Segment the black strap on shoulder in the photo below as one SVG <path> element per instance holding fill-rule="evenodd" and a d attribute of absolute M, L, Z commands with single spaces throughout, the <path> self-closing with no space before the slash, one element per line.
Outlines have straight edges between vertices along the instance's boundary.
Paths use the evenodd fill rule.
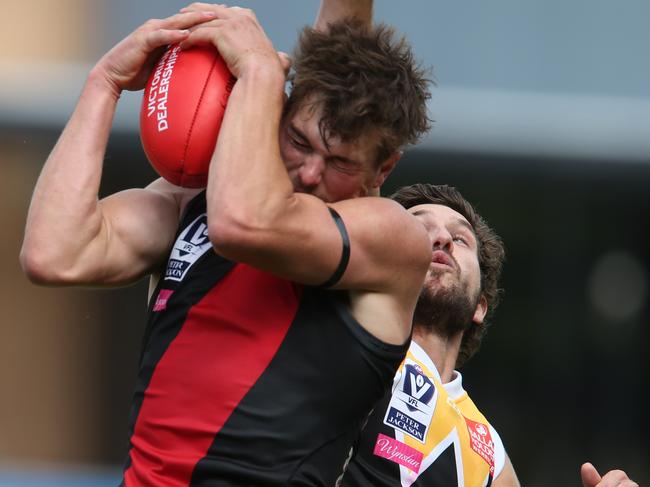
<path fill-rule="evenodd" d="M 341 235 L 342 241 L 342 255 L 338 266 L 330 278 L 319 287 L 327 288 L 336 284 L 342 277 L 348 265 L 350 254 L 350 241 L 348 233 L 344 223 L 340 215 L 333 208 L 328 207 L 331 215 L 334 220 Z"/>

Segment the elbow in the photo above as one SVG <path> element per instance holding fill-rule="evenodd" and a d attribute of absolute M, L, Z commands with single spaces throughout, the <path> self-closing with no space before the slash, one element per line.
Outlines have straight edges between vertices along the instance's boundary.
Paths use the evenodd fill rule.
<path fill-rule="evenodd" d="M 208 207 L 208 236 L 216 253 L 227 259 L 236 261 L 249 263 L 258 260 L 260 252 L 264 253 L 274 243 L 278 233 L 283 226 L 282 221 L 286 221 L 286 216 L 290 211 L 289 203 L 295 200 L 283 198 L 266 200 L 264 205 L 248 204 L 244 201 L 240 204 L 215 204 Z"/>
<path fill-rule="evenodd" d="M 208 226 L 208 236 L 214 250 L 218 254 L 227 257 L 224 253 L 224 249 L 226 253 L 229 246 L 229 242 L 233 240 L 229 226 L 220 221 L 215 223 L 209 221 Z"/>
<path fill-rule="evenodd" d="M 30 249 L 23 244 L 19 257 L 20 264 L 25 275 L 32 283 L 42 285 L 50 283 L 53 277 L 51 274 L 50 268 L 42 257 L 42 255 L 34 249 Z"/>
<path fill-rule="evenodd" d="M 231 214 L 209 219 L 208 227 L 208 236 L 216 253 L 229 260 L 246 261 L 246 257 L 247 253 L 255 250 L 260 232 L 258 228 L 251 224 L 251 220 L 242 215 L 238 216 Z"/>
<path fill-rule="evenodd" d="M 19 257 L 20 264 L 24 273 L 30 282 L 39 285 L 63 285 L 68 282 L 63 271 L 57 263 L 57 260 L 50 258 L 47 253 L 43 249 L 31 248 L 27 245 L 23 245 Z"/>

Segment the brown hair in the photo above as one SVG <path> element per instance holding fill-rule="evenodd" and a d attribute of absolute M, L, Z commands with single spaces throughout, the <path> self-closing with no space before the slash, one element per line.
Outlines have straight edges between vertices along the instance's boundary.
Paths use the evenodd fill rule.
<path fill-rule="evenodd" d="M 348 141 L 366 134 L 379 133 L 380 139 L 376 161 L 382 161 L 406 144 L 414 144 L 431 127 L 425 102 L 430 98 L 429 83 L 425 72 L 416 62 L 408 42 L 403 38 L 395 40 L 393 29 L 381 23 L 371 27 L 353 19 L 330 24 L 328 32 L 320 32 L 310 28 L 303 29 L 293 57 L 293 72 L 290 77 L 292 88 L 286 109 L 288 113 L 310 100 L 322 104 L 323 117 L 320 123 L 320 131 L 324 140 L 333 135 Z"/>
<path fill-rule="evenodd" d="M 478 242 L 478 257 L 481 275 L 481 293 L 486 298 L 488 309 L 482 326 L 472 326 L 464 332 L 456 366 L 460 367 L 477 351 L 480 346 L 481 341 L 487 330 L 488 322 L 499 302 L 501 290 L 497 287 L 505 256 L 505 250 L 501 239 L 456 188 L 445 185 L 415 184 L 401 188 L 394 193 L 391 198 L 406 208 L 422 204 L 437 204 L 447 206 L 464 216 L 473 228 Z"/>

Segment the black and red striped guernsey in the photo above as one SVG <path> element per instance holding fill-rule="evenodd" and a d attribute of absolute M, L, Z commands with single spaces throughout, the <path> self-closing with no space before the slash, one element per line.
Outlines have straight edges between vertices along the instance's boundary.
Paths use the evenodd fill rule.
<path fill-rule="evenodd" d="M 299 285 L 242 264 L 231 262 L 215 254 L 208 239 L 204 192 L 191 201 L 184 216 L 164 274 L 152 298 L 130 421 L 130 446 L 122 483 L 127 486 L 334 486 L 343 471 L 354 441 L 374 404 L 386 393 L 408 345 L 396 346 L 383 343 L 364 330 L 351 315 L 346 301 L 347 293 Z"/>

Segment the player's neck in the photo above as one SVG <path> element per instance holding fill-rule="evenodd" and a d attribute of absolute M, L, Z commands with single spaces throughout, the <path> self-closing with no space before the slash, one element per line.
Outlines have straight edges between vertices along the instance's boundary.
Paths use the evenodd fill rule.
<path fill-rule="evenodd" d="M 453 376 L 453 372 L 461 344 L 463 332 L 461 331 L 450 337 L 446 336 L 442 336 L 431 330 L 423 327 L 413 326 L 413 339 L 427 354 L 431 359 L 436 367 L 441 377 L 443 383 L 450 382 Z"/>

